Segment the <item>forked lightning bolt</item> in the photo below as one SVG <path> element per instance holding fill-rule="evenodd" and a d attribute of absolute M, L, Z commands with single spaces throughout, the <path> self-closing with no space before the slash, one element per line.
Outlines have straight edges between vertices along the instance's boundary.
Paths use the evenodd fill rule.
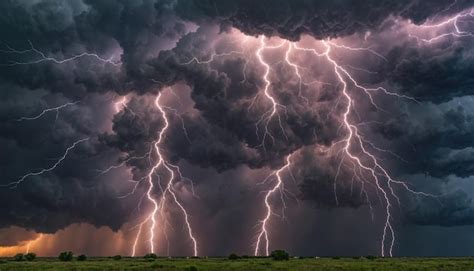
<path fill-rule="evenodd" d="M 149 170 L 146 176 L 148 187 L 145 194 L 147 199 L 151 205 L 152 209 L 145 219 L 138 226 L 138 230 L 132 248 L 132 256 L 136 256 L 137 247 L 145 225 L 149 224 L 148 233 L 149 237 L 148 241 L 151 253 L 155 253 L 155 233 L 159 225 L 158 217 L 162 218 L 163 223 L 162 228 L 167 223 L 166 218 L 166 212 L 168 197 L 178 206 L 184 217 L 184 222 L 188 237 L 192 243 L 193 255 L 198 256 L 198 245 L 191 226 L 188 212 L 178 198 L 174 189 L 173 185 L 177 177 L 183 180 L 183 177 L 178 166 L 172 164 L 165 160 L 160 147 L 167 131 L 169 124 L 166 112 L 160 103 L 161 91 L 155 100 L 155 104 L 163 119 L 164 125 L 158 133 L 158 139 L 153 143 L 153 147 L 157 160 L 153 167 Z M 160 174 L 156 179 L 159 169 L 165 171 L 168 175 L 164 185 L 162 187 Z M 155 196 L 157 185 L 161 192 L 161 200 Z"/>
<path fill-rule="evenodd" d="M 336 204 L 340 204 L 337 195 L 337 179 L 343 166 L 349 166 L 353 173 L 351 184 L 356 180 L 362 184 L 361 194 L 364 193 L 371 211 L 372 207 L 365 186 L 373 187 L 383 200 L 384 215 L 383 228 L 379 253 L 383 256 L 393 256 L 393 249 L 396 238 L 393 223 L 393 212 L 395 203 L 400 205 L 400 198 L 396 191 L 397 186 L 415 195 L 437 197 L 434 195 L 414 190 L 405 182 L 394 178 L 387 168 L 383 166 L 381 160 L 372 151 L 385 152 L 396 155 L 387 150 L 378 147 L 365 137 L 359 126 L 370 123 L 370 121 L 355 122 L 353 115 L 356 111 L 356 100 L 353 92 L 361 93 L 377 110 L 384 111 L 376 102 L 377 94 L 418 102 L 415 98 L 390 91 L 382 87 L 364 87 L 345 67 L 371 72 L 361 68 L 340 64 L 334 56 L 334 51 L 343 50 L 353 53 L 369 53 L 384 61 L 389 61 L 384 56 L 369 48 L 352 47 L 329 40 L 320 41 L 323 51 L 301 46 L 297 43 L 284 40 L 276 45 L 268 45 L 265 36 L 260 36 L 259 43 L 253 55 L 263 69 L 261 92 L 270 106 L 255 123 L 257 139 L 262 140 L 260 146 L 265 152 L 268 140 L 275 144 L 276 137 L 272 132 L 272 122 L 277 122 L 282 136 L 288 139 L 281 116 L 281 110 L 286 111 L 286 105 L 280 104 L 272 89 L 271 72 L 271 64 L 265 59 L 264 51 L 273 49 L 286 48 L 282 62 L 291 67 L 298 80 L 298 95 L 308 103 L 309 99 L 301 94 L 304 83 L 300 65 L 291 56 L 296 53 L 311 54 L 327 62 L 340 87 L 343 110 L 341 117 L 341 130 L 345 132 L 342 140 L 334 143 L 328 150 L 339 145 L 337 158 L 341 157 L 334 180 L 334 191 Z M 142 235 L 147 232 L 147 243 L 151 252 L 156 253 L 156 232 L 161 228 L 167 240 L 166 228 L 169 223 L 167 217 L 169 200 L 176 205 L 183 216 L 186 236 L 191 242 L 194 256 L 198 256 L 198 244 L 192 229 L 188 212 L 180 200 L 174 187 L 177 180 L 185 180 L 179 167 L 168 162 L 162 152 L 162 145 L 170 124 L 165 110 L 170 108 L 160 104 L 161 91 L 156 98 L 155 105 L 163 120 L 163 127 L 159 130 L 157 140 L 151 143 L 150 150 L 142 156 L 130 156 L 119 164 L 105 169 L 101 173 L 106 173 L 113 169 L 124 166 L 131 160 L 148 158 L 155 161 L 142 179 L 136 181 L 132 191 L 127 196 L 136 192 L 138 184 L 143 183 L 147 186 L 142 198 L 146 199 L 151 209 L 140 223 L 136 225 L 137 231 L 130 253 L 135 257 Z M 269 189 L 264 191 L 263 207 L 265 212 L 258 224 L 254 254 L 259 255 L 262 251 L 268 256 L 270 249 L 270 226 L 271 218 L 275 213 L 271 200 L 277 192 L 284 193 L 284 181 L 281 175 L 291 167 L 292 154 L 288 154 L 285 165 L 273 171 L 263 182 L 274 181 Z M 432 43 L 446 37 L 474 37 L 474 33 L 464 30 L 461 23 L 465 19 L 474 18 L 474 9 L 456 15 L 436 24 L 426 24 L 415 27 L 422 29 L 443 30 L 451 27 L 453 29 L 426 39 L 413 34 L 409 35 L 423 42 Z M 34 47 L 29 40 L 30 49 L 16 50 L 7 45 L 7 50 L 0 50 L 1 53 L 18 55 L 30 53 L 36 55 L 38 59 L 31 61 L 11 61 L 10 66 L 35 64 L 46 62 L 61 64 L 84 57 L 92 57 L 101 62 L 116 66 L 121 64 L 92 53 L 83 53 L 63 59 L 52 58 Z M 29 173 L 4 186 L 15 187 L 29 177 L 39 175 L 53 170 L 58 167 L 72 149 L 89 138 L 84 138 L 73 143 L 51 167 Z M 201 60 L 195 57 L 181 65 L 200 64 L 209 64 L 219 57 L 224 57 L 236 54 L 246 56 L 244 51 L 231 51 L 229 52 L 212 54 L 208 60 Z M 48 112 L 56 112 L 56 117 L 60 110 L 77 102 L 46 109 L 36 116 L 19 118 L 18 121 L 39 119 Z M 124 97 L 114 105 L 117 112 L 127 109 L 134 114 L 127 106 L 127 98 Z M 246 60 L 243 73 L 245 78 L 245 70 L 250 59 Z M 186 138 L 187 133 L 181 118 Z M 250 105 L 252 107 L 257 97 L 257 95 Z M 336 112 L 339 101 L 332 112 Z M 259 132 L 259 127 L 263 127 L 263 132 Z M 245 37 L 245 43 L 250 38 Z"/>
<path fill-rule="evenodd" d="M 111 64 L 115 66 L 120 64 L 112 61 L 112 59 L 105 59 L 94 53 L 82 53 L 62 60 L 47 56 L 41 51 L 35 48 L 32 42 L 28 40 L 30 47 L 29 49 L 22 50 L 18 50 L 6 45 L 7 50 L 0 50 L 1 53 L 12 54 L 23 54 L 32 53 L 37 55 L 40 57 L 36 60 L 23 62 L 17 61 L 13 61 L 7 66 L 24 65 L 30 65 L 45 62 L 52 62 L 56 64 L 61 64 L 84 57 L 92 57 L 102 62 Z M 89 138 L 84 138 L 75 142 L 67 148 L 63 155 L 50 167 L 41 169 L 37 171 L 33 171 L 22 176 L 15 181 L 13 181 L 3 186 L 11 187 L 15 187 L 28 178 L 34 176 L 38 176 L 54 170 L 66 159 L 69 152 L 75 148 L 79 144 L 85 141 L 89 140 Z M 42 117 L 49 112 L 56 112 L 56 120 L 57 120 L 60 110 L 78 103 L 79 102 L 69 102 L 59 106 L 45 109 L 37 115 L 29 117 L 26 116 L 18 118 L 16 121 L 36 120 Z"/>
<path fill-rule="evenodd" d="M 291 43 L 287 41 L 283 41 L 275 45 L 267 45 L 264 35 L 259 40 L 259 47 L 255 52 L 255 56 L 259 63 L 264 69 L 262 80 L 264 84 L 262 91 L 265 98 L 270 104 L 270 109 L 264 112 L 255 124 L 257 138 L 260 138 L 259 127 L 262 124 L 264 130 L 260 146 L 265 150 L 267 138 L 271 138 L 272 143 L 275 143 L 275 136 L 272 134 L 270 124 L 275 118 L 278 123 L 282 135 L 287 138 L 283 125 L 279 110 L 281 109 L 286 110 L 285 106 L 277 102 L 277 100 L 273 95 L 271 89 L 270 72 L 271 68 L 269 63 L 265 59 L 263 54 L 265 50 L 282 48 L 287 43 L 290 51 Z M 271 173 L 264 181 L 265 184 L 271 177 L 276 177 L 276 181 L 270 190 L 266 191 L 264 201 L 266 209 L 266 214 L 259 224 L 260 229 L 257 235 L 254 254 L 257 255 L 261 249 L 262 243 L 266 243 L 264 245 L 265 256 L 269 254 L 270 239 L 269 239 L 268 228 L 271 216 L 275 214 L 270 201 L 271 196 L 277 192 L 284 193 L 283 183 L 281 173 L 290 166 L 290 162 L 291 154 L 286 158 L 286 164 L 279 169 Z M 214 54 L 207 60 L 199 60 L 196 56 L 182 65 L 188 65 L 194 62 L 197 64 L 208 64 L 214 61 L 216 57 L 229 56 L 236 53 L 241 54 L 243 52 L 231 51 L 227 53 Z M 301 78 L 299 71 L 299 67 L 295 64 L 291 63 L 288 57 L 289 52 L 288 50 L 286 61 L 294 68 L 297 75 Z M 249 109 L 253 106 L 258 96 L 255 96 L 250 104 Z M 282 195 L 281 199 L 285 205 L 284 200 Z M 246 65 L 250 62 L 247 58 Z M 244 40 L 248 42 L 248 37 Z M 245 76 L 245 71 L 242 72 Z"/>
<path fill-rule="evenodd" d="M 258 122 L 257 125 L 263 122 L 265 130 L 262 144 L 265 148 L 265 140 L 267 136 L 275 140 L 269 129 L 269 123 L 273 118 L 277 118 L 283 135 L 285 135 L 278 109 L 279 107 L 284 108 L 276 99 L 270 91 L 271 82 L 269 76 L 271 67 L 265 60 L 262 54 L 265 49 L 272 48 L 279 48 L 287 44 L 287 49 L 285 53 L 284 62 L 292 67 L 299 82 L 299 95 L 301 95 L 301 85 L 303 80 L 299 65 L 291 60 L 291 55 L 296 51 L 313 54 L 326 59 L 332 67 L 335 75 L 342 87 L 342 94 L 346 101 L 346 105 L 342 118 L 342 125 L 347 131 L 347 137 L 333 145 L 343 144 L 342 150 L 344 154 L 341 159 L 336 176 L 336 179 L 346 156 L 350 159 L 354 173 L 354 177 L 362 183 L 361 193 L 364 193 L 372 211 L 372 206 L 365 190 L 364 184 L 372 185 L 383 195 L 385 206 L 385 219 L 380 252 L 382 256 L 388 255 L 393 257 L 393 248 L 395 240 L 395 235 L 392 224 L 393 217 L 392 212 L 393 205 L 392 200 L 401 201 L 396 193 L 393 185 L 399 185 L 407 191 L 416 195 L 435 197 L 435 195 L 416 191 L 410 188 L 407 183 L 395 179 L 389 174 L 388 170 L 381 165 L 379 159 L 367 149 L 367 145 L 379 151 L 391 152 L 377 147 L 365 138 L 359 131 L 356 124 L 352 123 L 351 115 L 353 111 L 354 101 L 349 91 L 351 87 L 362 92 L 374 107 L 383 111 L 376 103 L 374 93 L 378 93 L 402 99 L 406 99 L 417 102 L 414 98 L 389 91 L 382 87 L 370 88 L 362 86 L 349 72 L 330 55 L 332 48 L 356 52 L 368 52 L 387 62 L 386 58 L 370 48 L 360 48 L 337 44 L 331 41 L 322 41 L 325 51 L 319 53 L 316 49 L 301 47 L 295 42 L 285 41 L 275 46 L 267 46 L 263 35 L 260 39 L 260 45 L 255 54 L 264 71 L 262 78 L 264 84 L 263 93 L 272 106 L 270 110 L 266 112 Z M 290 156 L 288 156 L 286 165 L 270 174 L 275 176 L 277 180 L 270 190 L 266 192 L 264 203 L 266 214 L 262 220 L 255 247 L 254 254 L 258 255 L 263 246 L 265 254 L 269 255 L 269 247 L 268 222 L 274 212 L 269 199 L 277 190 L 282 189 L 283 181 L 280 175 L 282 171 L 290 166 Z M 370 183 L 364 175 L 364 170 L 374 183 Z M 334 187 L 335 198 L 337 203 L 336 181 Z M 353 149 L 360 149 L 360 153 L 355 153 Z"/>
<path fill-rule="evenodd" d="M 470 20 L 474 19 L 474 7 L 470 10 L 459 13 L 452 17 L 450 17 L 438 23 L 434 24 L 425 24 L 415 27 L 423 30 L 442 30 L 448 28 L 452 28 L 451 30 L 447 30 L 430 38 L 423 38 L 417 35 L 410 33 L 410 36 L 415 38 L 420 41 L 428 43 L 432 43 L 440 40 L 447 37 L 458 37 L 456 38 L 465 37 L 474 37 L 474 33 L 467 30 L 463 30 L 459 23 L 463 20 L 471 19 Z"/>
<path fill-rule="evenodd" d="M 258 126 L 262 123 L 264 124 L 264 131 L 261 145 L 265 150 L 265 141 L 269 136 L 274 144 L 275 143 L 275 139 L 271 132 L 269 127 L 270 123 L 274 117 L 276 117 L 282 134 L 287 138 L 281 119 L 278 108 L 286 109 L 286 107 L 278 103 L 270 91 L 271 83 L 269 78 L 270 72 L 270 66 L 265 60 L 262 54 L 265 49 L 273 49 L 280 48 L 285 45 L 285 41 L 277 45 L 273 46 L 267 46 L 264 35 L 260 37 L 260 47 L 256 50 L 255 54 L 259 62 L 264 68 L 264 74 L 262 78 L 264 82 L 264 87 L 263 91 L 266 98 L 271 104 L 270 110 L 266 111 L 258 121 L 255 125 L 256 127 L 256 134 L 259 138 Z"/>
<path fill-rule="evenodd" d="M 383 195 L 385 206 L 385 219 L 380 252 L 382 256 L 388 255 L 393 257 L 393 248 L 395 240 L 395 235 L 392 223 L 392 206 L 393 208 L 392 198 L 399 202 L 399 197 L 396 193 L 392 185 L 396 184 L 413 194 L 434 197 L 434 195 L 416 191 L 410 188 L 407 183 L 394 179 L 380 163 L 378 158 L 366 149 L 366 144 L 373 145 L 370 141 L 364 139 L 358 129 L 357 125 L 353 124 L 350 116 L 353 110 L 354 100 L 351 96 L 349 89 L 351 85 L 356 89 L 361 90 L 369 99 L 376 108 L 379 108 L 375 102 L 371 92 L 379 91 L 383 94 L 417 101 L 412 98 L 388 91 L 384 88 L 367 88 L 358 83 L 350 73 L 339 64 L 330 54 L 333 47 L 354 50 L 350 47 L 346 46 L 334 46 L 334 43 L 327 41 L 321 41 L 326 49 L 324 52 L 318 52 L 314 49 L 310 48 L 301 48 L 297 46 L 293 47 L 297 50 L 311 53 L 319 57 L 324 57 L 332 66 L 334 73 L 342 86 L 342 94 L 346 100 L 346 104 L 343 116 L 343 125 L 347 131 L 347 135 L 344 141 L 343 151 L 348 158 L 352 160 L 354 166 L 358 166 L 360 171 L 366 171 L 373 180 L 379 192 Z M 361 153 L 359 154 L 354 153 L 354 149 L 360 149 Z M 389 243 L 388 248 L 385 247 L 387 242 Z"/>

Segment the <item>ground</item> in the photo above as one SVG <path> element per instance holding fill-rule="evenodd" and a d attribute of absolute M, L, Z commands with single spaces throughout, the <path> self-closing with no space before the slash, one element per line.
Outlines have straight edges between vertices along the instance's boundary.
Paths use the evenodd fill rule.
<path fill-rule="evenodd" d="M 17 262 L 10 258 L 0 258 L 0 271 L 11 270 L 98 270 L 154 270 L 167 271 L 226 270 L 242 271 L 261 270 L 299 270 L 303 271 L 312 270 L 369 270 L 377 271 L 430 270 L 443 271 L 452 270 L 461 271 L 474 270 L 474 258 L 379 258 L 370 260 L 365 258 L 293 258 L 288 261 L 277 261 L 267 258 L 252 258 L 233 260 L 229 260 L 225 258 L 204 258 L 196 259 L 174 258 L 170 259 L 166 258 L 161 258 L 154 260 L 146 260 L 142 258 L 123 258 L 120 260 L 114 260 L 111 258 L 90 258 L 85 261 L 60 262 L 55 258 L 39 258 L 32 262 Z"/>

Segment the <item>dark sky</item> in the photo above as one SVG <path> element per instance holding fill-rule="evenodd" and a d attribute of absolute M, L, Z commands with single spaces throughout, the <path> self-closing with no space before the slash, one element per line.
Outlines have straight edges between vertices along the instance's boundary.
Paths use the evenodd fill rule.
<path fill-rule="evenodd" d="M 187 213 L 200 255 L 253 254 L 262 226 L 266 226 L 271 249 L 283 248 L 295 255 L 388 255 L 392 240 L 394 256 L 457 256 L 474 254 L 474 98 L 474 0 L 441 1 L 401 0 L 336 1 L 272 0 L 251 1 L 111 0 L 0 0 L 0 146 L 0 255 L 23 250 L 29 242 L 40 255 L 55 255 L 65 248 L 90 255 L 130 254 L 139 226 L 154 210 L 148 196 L 164 203 L 162 213 L 156 215 L 155 252 L 162 255 L 192 255 L 193 249 L 183 211 Z M 149 251 L 150 221 L 144 224 L 136 247 L 139 255 Z M 265 196 L 274 188 L 267 201 L 273 210 L 267 225 L 261 225 L 266 213 Z M 387 217 L 395 235 L 382 240 Z M 156 145 L 165 162 L 151 172 L 160 159 L 154 147 L 162 131 L 164 136 Z M 170 175 L 166 168 L 171 168 L 176 177 L 167 191 L 165 184 Z M 166 112 L 168 127 L 155 101 L 160 93 L 159 107 Z M 284 167 L 289 155 L 291 166 Z M 362 168 L 352 156 L 359 157 Z"/>

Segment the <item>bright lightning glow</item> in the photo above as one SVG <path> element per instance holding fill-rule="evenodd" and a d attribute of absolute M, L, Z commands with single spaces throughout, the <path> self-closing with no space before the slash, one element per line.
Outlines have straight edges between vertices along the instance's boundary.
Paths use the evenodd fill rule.
<path fill-rule="evenodd" d="M 122 109 L 127 108 L 127 97 L 125 96 L 123 97 L 118 101 L 116 102 L 115 103 L 114 105 L 116 113 L 119 113 Z"/>
<path fill-rule="evenodd" d="M 31 241 L 30 240 L 27 244 L 25 253 L 28 254 L 30 251 L 31 246 L 40 241 L 41 238 L 42 240 L 43 234 L 39 234 L 39 236 L 35 239 Z"/>

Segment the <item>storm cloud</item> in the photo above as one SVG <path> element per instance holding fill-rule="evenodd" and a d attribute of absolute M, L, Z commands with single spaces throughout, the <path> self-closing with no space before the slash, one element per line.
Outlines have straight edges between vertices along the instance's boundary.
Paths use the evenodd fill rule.
<path fill-rule="evenodd" d="M 345 110 L 344 95 L 329 60 L 309 54 L 292 53 L 291 58 L 300 68 L 302 79 L 295 75 L 294 66 L 284 64 L 289 44 L 262 54 L 270 63 L 270 89 L 278 104 L 278 119 L 265 123 L 272 106 L 263 94 L 265 69 L 256 54 L 263 34 L 273 46 L 285 40 L 311 46 L 322 52 L 321 40 L 353 45 L 361 50 L 352 51 L 334 46 L 331 52 L 333 58 L 350 72 L 357 81 L 374 88 L 382 86 L 411 100 L 373 92 L 376 107 L 360 89 L 350 86 L 355 98 L 352 119 L 365 138 L 370 140 L 369 150 L 376 154 L 396 179 L 406 181 L 416 190 L 439 195 L 436 199 L 405 193 L 402 187 L 395 187 L 405 200 L 397 214 L 400 224 L 449 227 L 473 225 L 472 182 L 474 170 L 474 94 L 473 37 L 450 37 L 436 43 L 423 43 L 417 36 L 420 24 L 436 22 L 472 8 L 472 1 L 367 1 L 362 4 L 357 1 L 152 1 L 58 1 L 54 0 L 20 1 L 7 0 L 0 3 L 5 13 L 0 19 L 0 186 L 0 228 L 16 227 L 41 233 L 54 233 L 78 222 L 119 231 L 140 215 L 142 196 L 147 189 L 143 181 L 155 157 L 140 159 L 148 154 L 165 122 L 155 105 L 156 94 L 162 93 L 169 124 L 162 147 L 171 164 L 182 166 L 184 175 L 194 180 L 194 186 L 181 179 L 175 187 L 192 212 L 192 221 L 199 234 L 213 236 L 203 241 L 205 253 L 224 254 L 237 249 L 244 252 L 252 242 L 253 228 L 261 212 L 262 193 L 270 183 L 261 183 L 269 173 L 283 166 L 288 155 L 293 154 L 293 164 L 285 176 L 289 209 L 299 214 L 292 216 L 295 225 L 304 222 L 304 212 L 312 212 L 328 219 L 321 225 L 326 231 L 338 223 L 333 218 L 342 215 L 341 221 L 365 224 L 368 217 L 352 216 L 375 208 L 375 226 L 381 223 L 383 203 L 375 185 L 370 185 L 353 169 L 339 149 L 346 133 L 341 123 Z M 9 185 L 25 174 L 50 166 L 75 142 L 85 138 L 55 170 L 28 178 L 13 188 Z M 290 246 L 303 255 L 308 246 L 295 240 Z M 226 230 L 244 239 L 231 245 Z M 44 110 L 70 102 L 70 106 L 48 112 L 36 118 Z M 179 243 L 174 253 L 187 254 L 186 244 Z M 473 33 L 474 23 L 463 22 L 463 31 Z M 347 252 L 353 247 L 349 243 L 330 253 Z M 13 245 L 23 242 L 12 237 L 0 245 Z M 237 227 L 235 217 L 239 217 L 246 229 Z M 135 193 L 123 198 L 134 186 L 138 182 Z M 297 226 L 275 226 L 296 231 Z M 313 236 L 315 240 L 330 242 L 321 236 Z M 372 254 L 375 246 L 371 243 L 366 249 Z M 324 254 L 322 245 L 313 253 Z M 309 223 L 319 224 L 315 216 Z M 284 244 L 282 237 L 275 242 Z"/>

